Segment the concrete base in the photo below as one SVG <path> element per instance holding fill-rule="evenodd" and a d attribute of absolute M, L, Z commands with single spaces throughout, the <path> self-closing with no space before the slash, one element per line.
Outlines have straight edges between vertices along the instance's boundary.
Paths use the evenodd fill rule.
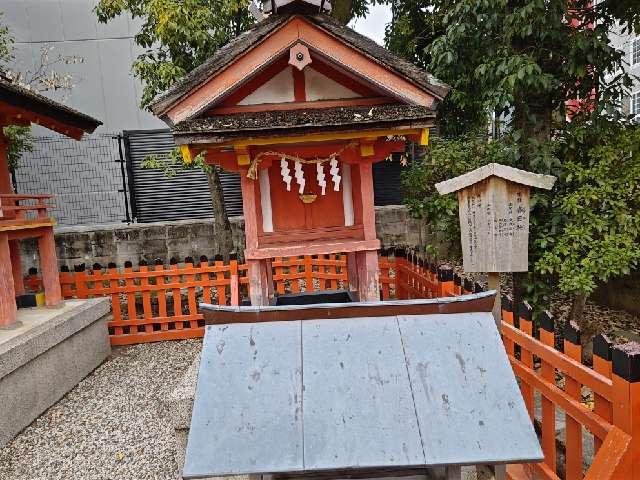
<path fill-rule="evenodd" d="M 51 309 L 45 308 L 23 309 L 18 312 L 18 319 L 23 324 L 14 330 L 0 331 L 0 447 L 4 446 L 17 434 L 62 397 L 105 360 L 111 352 L 106 321 L 110 310 L 110 299 L 100 299 L 67 301 L 61 308 Z"/>

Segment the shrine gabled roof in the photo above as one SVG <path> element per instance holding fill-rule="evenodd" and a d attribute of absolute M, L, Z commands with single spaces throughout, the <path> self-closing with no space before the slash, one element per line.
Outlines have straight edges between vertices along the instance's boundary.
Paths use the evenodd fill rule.
<path fill-rule="evenodd" d="M 151 108 L 155 115 L 161 116 L 170 108 L 227 66 L 233 62 L 297 15 L 293 14 L 276 14 L 268 17 L 257 24 L 254 28 L 243 33 L 218 50 L 211 58 L 180 79 L 171 87 L 152 102 Z M 360 52 L 373 61 L 383 66 L 409 81 L 430 94 L 438 100 L 442 100 L 447 94 L 449 87 L 441 83 L 425 71 L 389 51 L 372 40 L 343 25 L 328 15 L 318 14 L 301 17 Z"/>
<path fill-rule="evenodd" d="M 435 119 L 435 111 L 427 107 L 402 104 L 388 104 L 372 106 L 340 107 L 317 109 L 308 109 L 238 113 L 234 114 L 203 117 L 181 122 L 171 130 L 177 143 L 198 143 L 202 134 L 201 141 L 210 142 L 213 136 L 219 142 L 249 135 L 253 137 L 266 137 L 285 131 L 287 135 L 309 133 L 317 130 L 321 126 L 323 131 L 338 130 L 357 130 L 392 127 L 427 128 L 433 126 Z"/>
<path fill-rule="evenodd" d="M 83 132 L 92 133 L 102 122 L 91 117 L 76 110 L 16 84 L 0 76 L 0 104 L 5 104 L 11 107 L 18 112 L 27 112 L 44 117 L 72 129 L 79 130 Z M 49 125 L 43 120 L 42 125 L 72 137 L 76 139 L 77 135 L 70 134 L 58 125 Z"/>

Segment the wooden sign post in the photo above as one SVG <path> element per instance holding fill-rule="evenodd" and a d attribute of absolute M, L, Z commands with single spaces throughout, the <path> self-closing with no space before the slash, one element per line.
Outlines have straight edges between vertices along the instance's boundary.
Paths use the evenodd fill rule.
<path fill-rule="evenodd" d="M 528 251 L 530 192 L 531 186 L 550 190 L 557 179 L 552 176 L 536 174 L 496 163 L 492 163 L 455 178 L 436 184 L 436 188 L 441 195 L 457 192 L 458 196 L 463 264 L 465 272 L 487 272 L 489 288 L 497 291 L 494 313 L 496 321 L 500 320 L 500 293 L 499 272 L 521 272 L 528 271 Z"/>

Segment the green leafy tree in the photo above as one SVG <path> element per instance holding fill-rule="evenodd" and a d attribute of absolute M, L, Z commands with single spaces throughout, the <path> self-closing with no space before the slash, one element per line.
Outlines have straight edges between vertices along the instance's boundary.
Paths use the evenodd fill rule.
<path fill-rule="evenodd" d="M 629 147 L 636 138 L 633 127 L 623 124 L 617 109 L 632 79 L 623 71 L 625 53 L 610 46 L 608 33 L 618 23 L 631 27 L 638 19 L 638 6 L 631 2 L 600 2 L 549 0 L 448 0 L 423 12 L 426 17 L 441 13 L 444 33 L 435 36 L 424 52 L 429 71 L 453 87 L 448 100 L 462 112 L 481 103 L 487 111 L 495 111 L 509 118 L 509 132 L 495 144 L 502 144 L 513 166 L 559 177 L 557 187 L 550 193 L 534 192 L 532 200 L 530 257 L 534 271 L 525 278 L 519 274 L 513 275 L 517 298 L 526 295 L 544 299 L 554 287 L 573 295 L 571 319 L 579 321 L 587 297 L 597 285 L 635 265 L 638 238 L 634 221 L 640 214 L 631 198 L 638 189 L 636 163 Z M 473 155 L 475 142 L 466 142 L 454 148 L 448 159 L 445 147 L 438 174 L 448 178 L 458 174 L 456 163 Z M 441 214 L 444 222 L 458 222 L 444 203 L 429 191 L 424 204 L 433 218 Z M 612 168 L 612 158 L 625 159 L 627 168 L 619 172 Z M 628 216 L 621 213 L 623 202 L 629 210 Z"/>
<path fill-rule="evenodd" d="M 574 295 L 571 317 L 581 320 L 586 299 L 596 287 L 614 277 L 626 274 L 640 262 L 640 127 L 601 119 L 590 123 L 572 123 L 558 140 L 556 153 L 563 161 L 558 188 L 553 194 L 539 194 L 537 198 L 544 205 L 536 219 L 536 234 L 532 247 L 536 257 L 535 272 L 553 276 L 560 290 Z M 581 322 L 587 334 L 594 333 L 592 326 Z"/>
<path fill-rule="evenodd" d="M 406 0 L 400 1 L 382 0 L 378 3 L 384 3 L 389 5 L 392 15 L 392 21 L 385 27 L 385 46 L 390 50 L 404 57 L 421 68 L 428 69 L 433 59 L 429 48 L 435 41 L 446 33 L 445 16 L 450 9 L 453 2 L 449 0 Z M 438 106 L 438 123 L 440 136 L 455 137 L 478 129 L 487 124 L 488 117 L 485 105 L 478 97 L 474 95 L 474 91 L 468 91 L 466 103 L 453 102 L 450 97 L 445 98 Z"/>
<path fill-rule="evenodd" d="M 141 103 L 141 107 L 147 107 L 156 96 L 167 89 L 177 80 L 211 57 L 217 50 L 231 39 L 252 27 L 255 21 L 249 11 L 250 0 L 100 0 L 95 8 L 99 21 L 105 23 L 120 15 L 128 12 L 131 16 L 142 20 L 142 27 L 135 37 L 135 42 L 144 49 L 133 64 L 133 73 L 142 80 L 144 87 Z M 224 207 L 223 193 L 217 169 L 213 168 L 203 168 L 209 182 L 216 231 L 224 232 L 222 248 L 225 255 L 233 250 L 232 232 Z M 334 16 L 345 23 L 355 16 L 361 16 L 367 13 L 367 0 L 339 0 L 332 2 Z M 175 152 L 164 158 L 151 158 L 146 164 L 160 168 L 166 171 L 175 170 Z M 160 166 L 161 160 L 166 166 Z"/>

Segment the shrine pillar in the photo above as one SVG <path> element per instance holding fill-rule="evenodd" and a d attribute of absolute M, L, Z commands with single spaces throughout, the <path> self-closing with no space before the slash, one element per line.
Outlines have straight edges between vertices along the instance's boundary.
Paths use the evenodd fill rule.
<path fill-rule="evenodd" d="M 349 289 L 358 291 L 360 302 L 380 301 L 380 287 L 378 257 L 377 250 L 364 250 L 347 254 L 347 267 L 349 278 Z M 362 207 L 362 214 L 365 240 L 375 240 L 377 236 L 376 232 L 372 162 L 362 159 L 358 164 L 360 179 L 360 199 Z"/>
<path fill-rule="evenodd" d="M 21 295 L 25 293 L 24 280 L 22 271 L 19 240 L 9 240 L 9 246 L 13 278 L 14 282 L 14 286 L 16 295 Z"/>
<path fill-rule="evenodd" d="M 0 232 L 0 329 L 6 329 L 16 326 L 17 314 L 17 308 L 15 298 L 16 297 L 13 277 L 13 273 L 11 269 L 11 257 L 8 236 L 7 232 Z"/>
<path fill-rule="evenodd" d="M 249 284 L 249 295 L 252 306 L 264 306 L 269 305 L 273 294 L 273 282 L 272 277 L 271 262 L 264 259 L 260 259 L 246 258 L 248 270 Z M 240 171 L 245 231 L 245 252 L 257 249 L 258 245 L 258 233 L 257 229 L 258 221 L 258 214 L 256 210 L 257 202 L 256 186 L 254 181 L 247 177 L 247 168 Z"/>
<path fill-rule="evenodd" d="M 53 228 L 47 228 L 44 234 L 38 238 L 38 243 L 43 284 L 45 295 L 45 301 L 47 306 L 56 306 L 61 304 L 63 300 L 61 292 L 59 273 L 57 265 L 57 257 L 55 249 L 55 244 Z"/>

